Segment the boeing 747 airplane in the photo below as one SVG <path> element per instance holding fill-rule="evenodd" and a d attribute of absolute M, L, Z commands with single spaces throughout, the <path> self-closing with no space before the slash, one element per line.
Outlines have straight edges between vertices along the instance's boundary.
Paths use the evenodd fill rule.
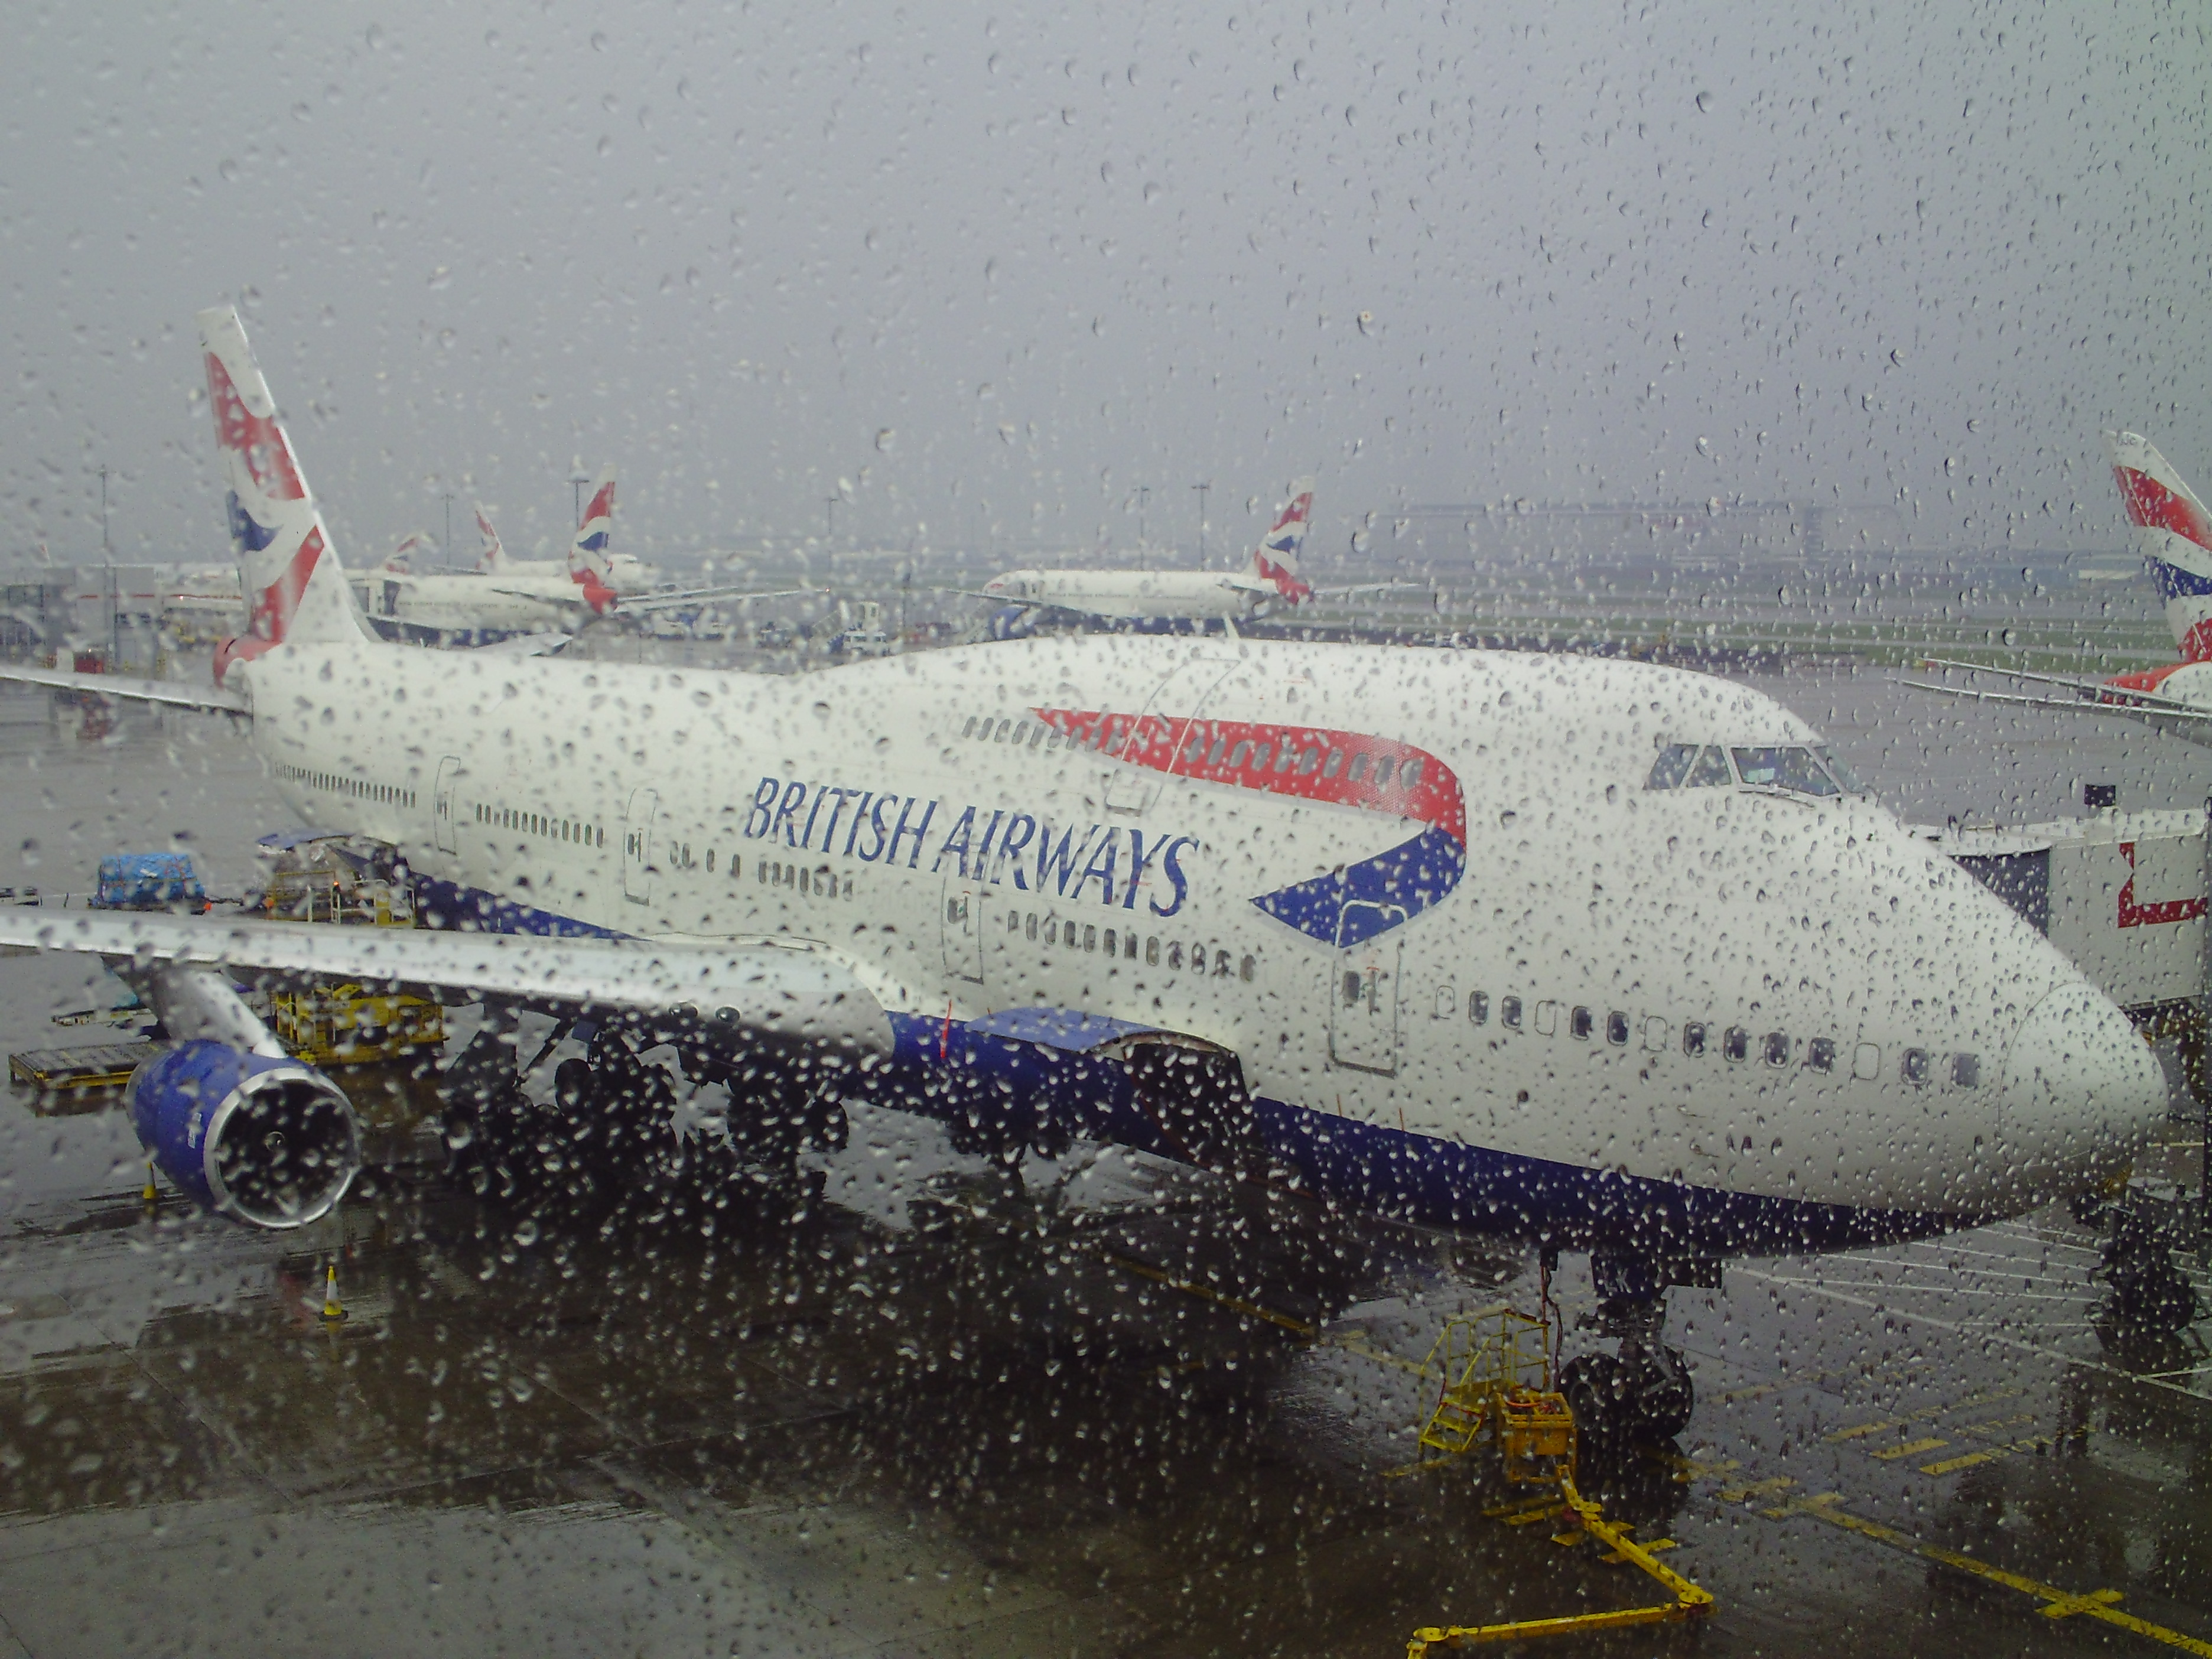
<path fill-rule="evenodd" d="M 198 688 L 97 677 L 97 690 L 231 712 L 301 821 L 397 848 L 437 931 L 0 909 L 0 944 L 100 953 L 140 978 L 172 1042 L 130 1085 L 133 1121 L 171 1181 L 223 1215 L 292 1227 L 329 1212 L 360 1165 L 360 1131 L 340 1090 L 280 1047 L 231 988 L 241 971 L 431 985 L 598 1024 L 593 1060 L 567 1063 L 559 1111 L 609 1115 L 636 1050 L 673 1042 L 693 1076 L 729 1080 L 732 1127 L 841 1114 L 857 1097 L 947 1120 L 966 1143 L 1060 1151 L 1074 1138 L 1110 1142 L 1419 1224 L 1590 1250 L 1621 1351 L 1583 1356 L 1566 1377 L 1583 1429 L 1673 1434 L 1692 1412 L 1688 1370 L 1660 1328 L 1668 1283 L 1708 1281 L 1718 1257 L 1916 1238 L 2027 1209 L 2109 1177 L 2165 1119 L 2164 1076 L 2124 1016 L 2046 940 L 1860 789 L 1808 724 L 1759 691 L 1647 663 L 1491 652 L 1088 634 L 913 653 L 786 677 L 398 648 L 365 627 L 234 312 L 198 318 L 252 623 Z M 75 676 L 6 666 L 6 677 L 70 686 Z"/>

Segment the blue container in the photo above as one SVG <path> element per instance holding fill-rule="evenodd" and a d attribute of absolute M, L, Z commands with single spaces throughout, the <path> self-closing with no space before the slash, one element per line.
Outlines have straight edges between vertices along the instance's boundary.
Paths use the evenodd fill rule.
<path fill-rule="evenodd" d="M 188 854 L 175 853 L 139 853 L 106 856 L 100 860 L 94 908 L 110 909 L 157 910 L 186 909 L 198 911 L 207 908 L 207 897 Z"/>

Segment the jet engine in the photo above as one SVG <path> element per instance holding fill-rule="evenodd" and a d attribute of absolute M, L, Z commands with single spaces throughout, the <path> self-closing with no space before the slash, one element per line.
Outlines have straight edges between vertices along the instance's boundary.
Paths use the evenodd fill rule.
<path fill-rule="evenodd" d="M 234 1220 L 271 1230 L 298 1227 L 319 1219 L 337 1206 L 362 1164 L 358 1125 L 345 1094 L 322 1073 L 289 1056 L 222 977 L 203 969 L 164 968 L 154 975 L 153 1002 L 174 1046 L 140 1066 L 131 1079 L 125 1101 L 139 1139 L 169 1180 L 202 1206 Z"/>

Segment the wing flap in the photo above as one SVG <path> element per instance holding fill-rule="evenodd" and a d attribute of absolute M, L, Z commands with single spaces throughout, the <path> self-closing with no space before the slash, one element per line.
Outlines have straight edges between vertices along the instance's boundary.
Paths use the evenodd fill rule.
<path fill-rule="evenodd" d="M 87 952 L 112 957 L 304 974 L 342 980 L 410 982 L 469 989 L 496 996 L 580 1005 L 647 1014 L 690 1008 L 745 1031 L 889 1056 L 892 1039 L 884 1010 L 844 965 L 819 952 L 769 945 L 720 947 L 688 942 L 566 938 L 205 919 L 157 914 L 60 912 L 0 908 L 0 945 Z"/>

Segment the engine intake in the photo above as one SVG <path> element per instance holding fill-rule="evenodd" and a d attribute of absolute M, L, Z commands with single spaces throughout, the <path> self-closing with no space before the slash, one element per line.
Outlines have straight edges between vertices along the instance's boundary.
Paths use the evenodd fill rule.
<path fill-rule="evenodd" d="M 216 1040 L 195 1037 L 143 1063 L 131 1078 L 125 1100 L 140 1139 L 171 1182 L 201 1204 L 232 1218 L 264 1228 L 289 1230 L 325 1217 L 338 1203 L 362 1163 L 357 1124 L 348 1098 L 330 1079 L 299 1060 L 251 1052 Z"/>

